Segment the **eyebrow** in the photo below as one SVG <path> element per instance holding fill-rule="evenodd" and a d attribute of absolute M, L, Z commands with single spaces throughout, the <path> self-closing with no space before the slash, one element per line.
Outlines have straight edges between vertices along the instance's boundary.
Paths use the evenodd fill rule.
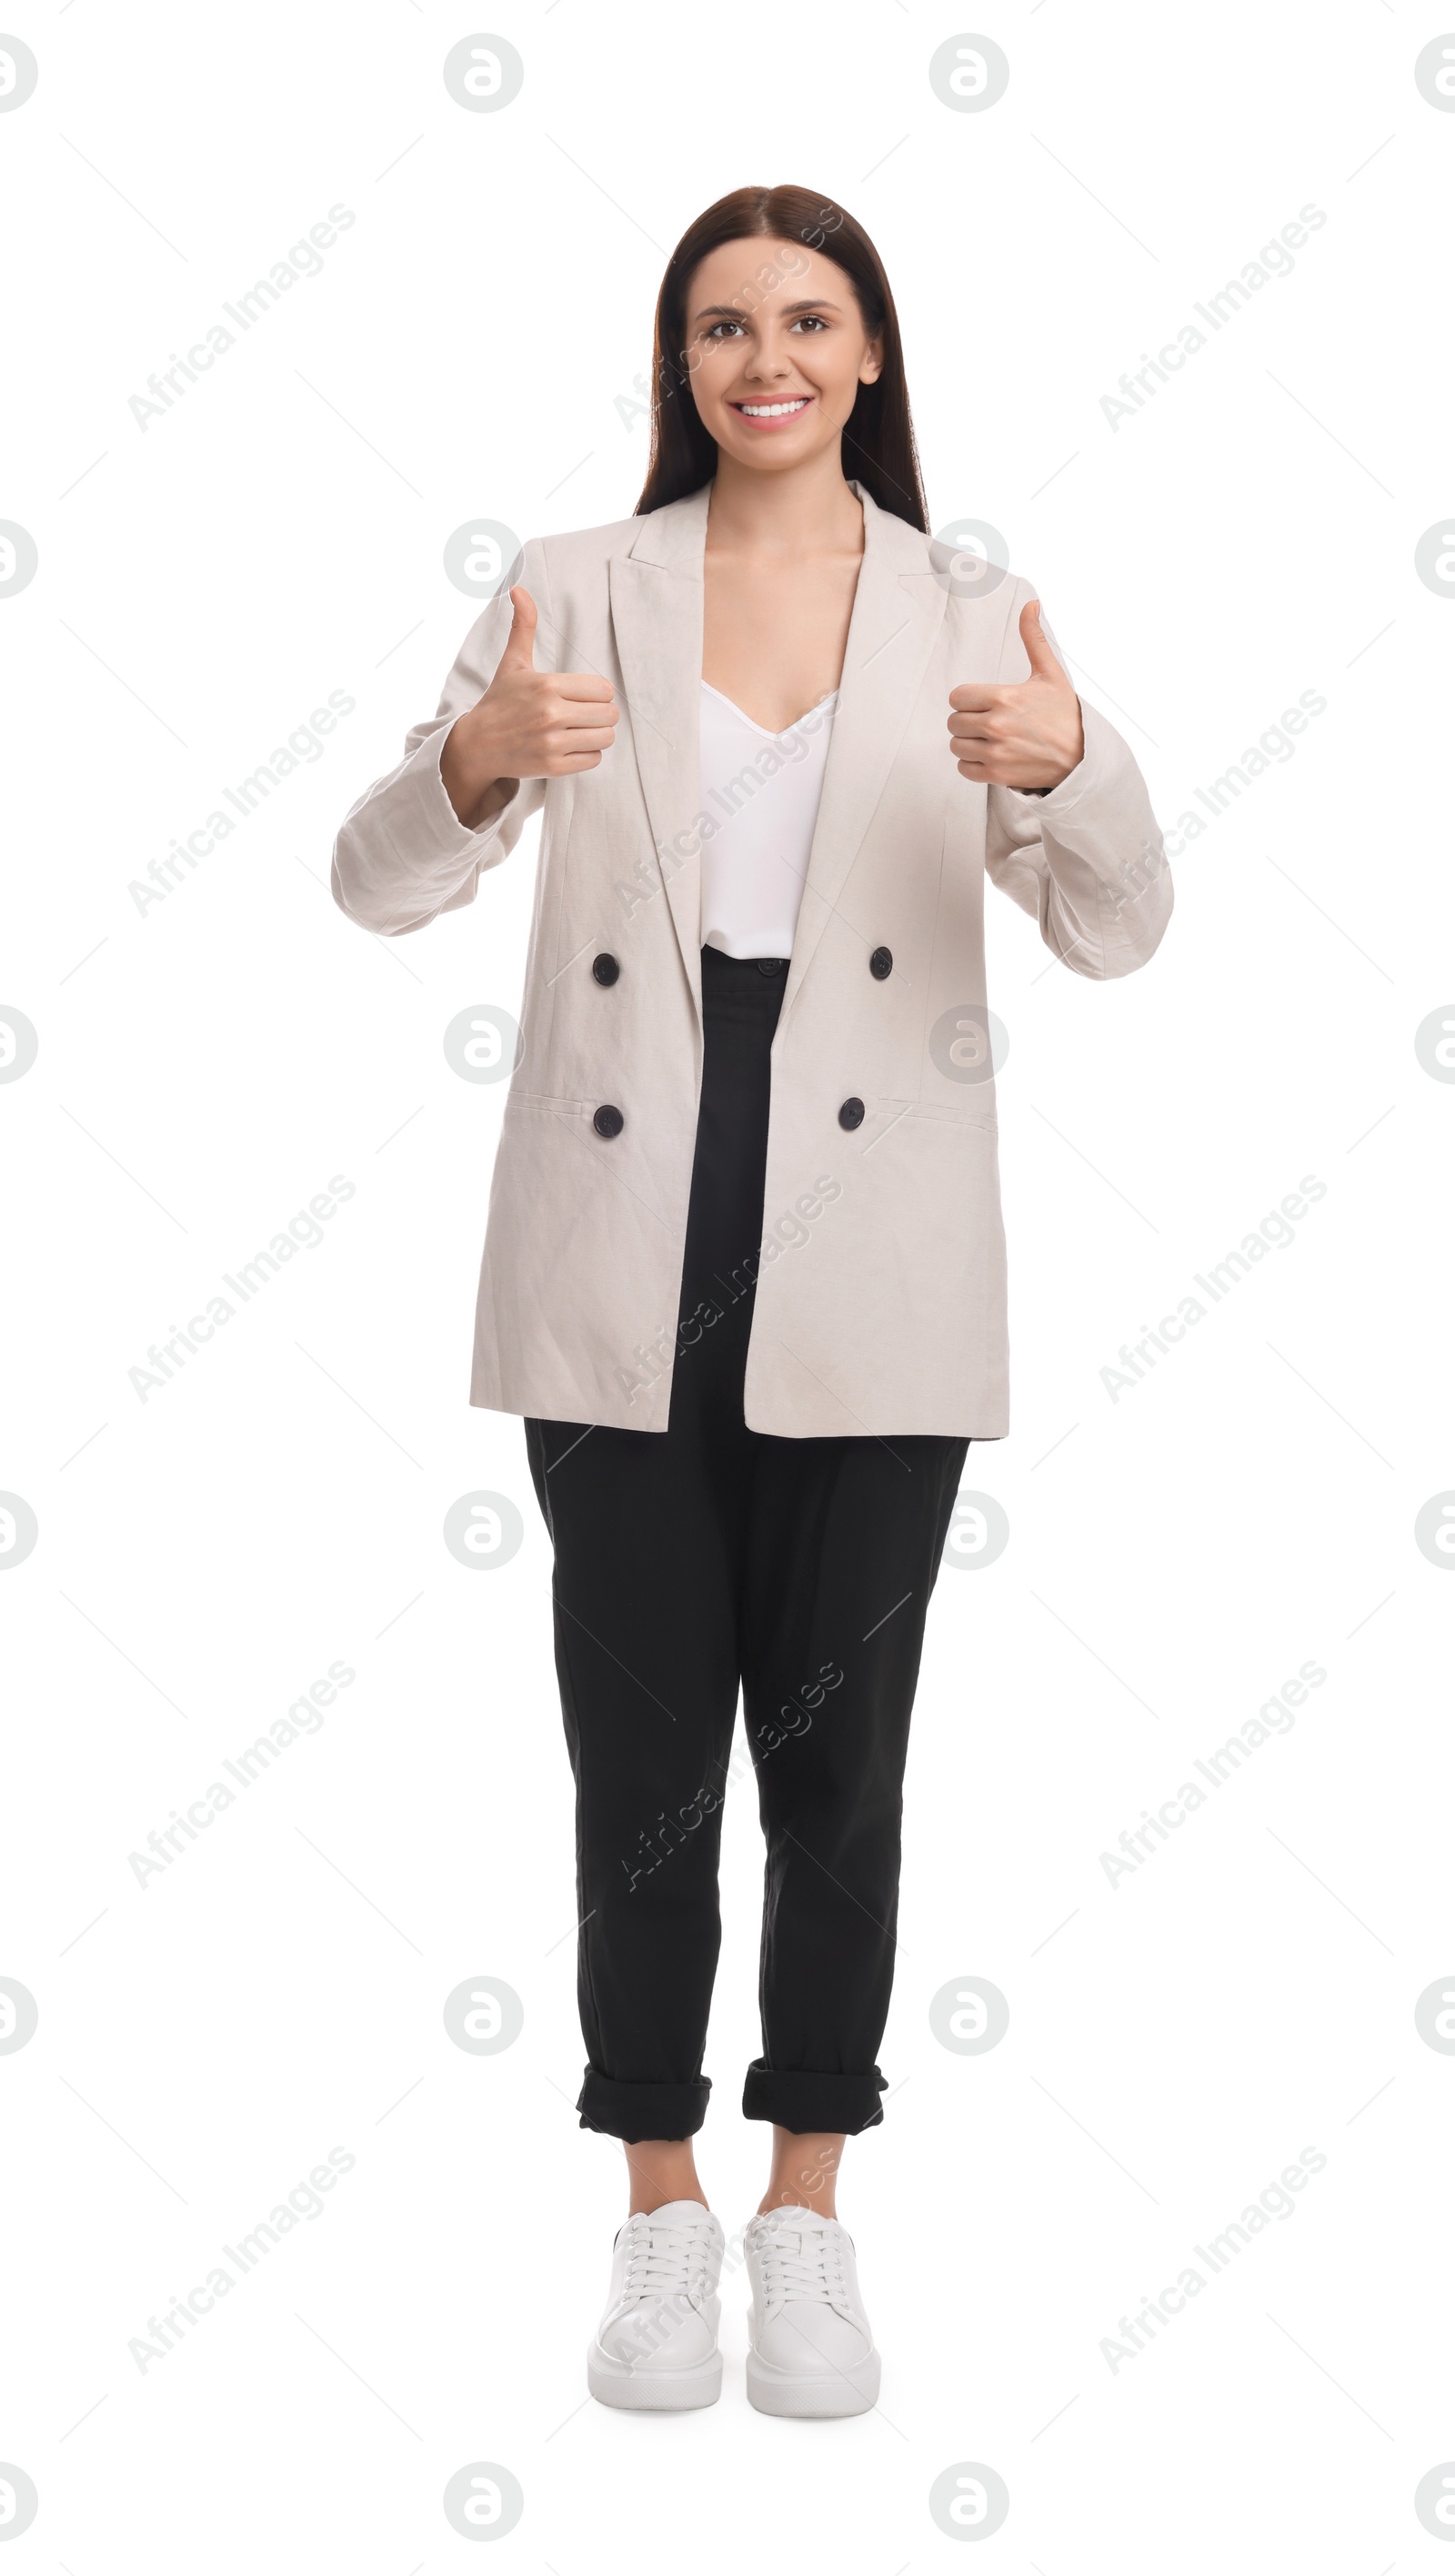
<path fill-rule="evenodd" d="M 751 315 L 742 306 L 727 304 L 714 304 L 701 307 L 693 317 L 696 323 L 715 316 L 733 318 L 740 321 L 750 319 Z M 825 296 L 801 299 L 779 309 L 785 314 L 796 314 L 811 310 L 841 311 L 840 307 L 831 299 Z"/>

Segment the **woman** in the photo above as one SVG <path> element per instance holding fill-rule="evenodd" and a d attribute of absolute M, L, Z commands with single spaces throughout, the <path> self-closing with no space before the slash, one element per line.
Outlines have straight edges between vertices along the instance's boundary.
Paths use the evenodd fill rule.
<path fill-rule="evenodd" d="M 1172 905 L 1158 827 L 1127 745 L 1078 695 L 1043 631 L 1030 585 L 929 540 L 894 306 L 876 251 L 848 214 L 787 186 L 739 190 L 696 220 L 669 261 L 657 312 L 650 472 L 634 518 L 526 544 L 516 585 L 490 602 L 400 766 L 353 808 L 334 851 L 335 897 L 367 929 L 397 935 L 468 902 L 538 808 L 544 815 L 520 1045 L 495 1168 L 477 1314 L 472 1402 L 523 1415 L 531 1475 L 555 1549 L 555 1651 L 577 1799 L 580 2006 L 588 2056 L 580 2124 L 625 2141 L 630 2197 L 588 2385 L 608 2405 L 679 2409 L 715 2400 L 721 2232 L 693 2162 L 710 2086 L 701 2069 L 717 1949 L 719 1817 L 740 1684 L 767 1848 L 760 1987 L 764 2054 L 747 2070 L 743 2112 L 773 2125 L 771 2176 L 744 2243 L 752 2289 L 748 2396 L 772 2414 L 855 2414 L 876 2402 L 880 2367 L 833 2194 L 844 2138 L 878 2122 L 896 1916 L 902 1776 L 924 1621 L 968 1443 L 1006 1433 L 1005 1276 L 983 958 L 984 872 L 1037 918 L 1052 953 L 1086 977 L 1122 975 L 1153 953 Z"/>

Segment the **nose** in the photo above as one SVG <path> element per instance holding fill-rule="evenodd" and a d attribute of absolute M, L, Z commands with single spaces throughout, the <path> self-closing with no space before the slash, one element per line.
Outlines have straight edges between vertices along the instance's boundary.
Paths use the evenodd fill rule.
<path fill-rule="evenodd" d="M 781 381 L 795 372 L 792 356 L 772 335 L 765 335 L 758 341 L 755 351 L 748 364 L 747 373 L 752 381 Z"/>

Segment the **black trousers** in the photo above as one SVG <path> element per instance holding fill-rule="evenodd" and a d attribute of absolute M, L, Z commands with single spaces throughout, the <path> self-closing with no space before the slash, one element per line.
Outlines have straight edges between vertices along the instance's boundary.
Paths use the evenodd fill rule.
<path fill-rule="evenodd" d="M 534 1419 L 525 1424 L 531 1477 L 554 1544 L 555 1652 L 577 1796 L 578 1996 L 589 2061 L 578 2105 L 582 2126 L 625 2139 L 683 2138 L 701 2127 L 710 2091 L 702 2062 L 720 1935 L 717 1878 L 720 1828 L 739 1688 L 766 1846 L 760 1985 L 763 2054 L 747 2070 L 743 2113 L 800 2132 L 856 2132 L 883 2119 L 877 2055 L 891 1994 L 900 1856 L 901 1787 L 924 1622 L 969 1443 L 955 1436 L 773 1438 L 744 1426 L 743 1381 L 763 1213 L 771 1048 L 786 970 L 705 950 L 702 957 L 705 1054 L 669 1423 L 666 1434 Z"/>

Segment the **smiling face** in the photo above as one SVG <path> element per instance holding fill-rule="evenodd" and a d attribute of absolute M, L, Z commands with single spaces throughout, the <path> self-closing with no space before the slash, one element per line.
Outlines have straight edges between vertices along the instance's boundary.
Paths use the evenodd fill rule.
<path fill-rule="evenodd" d="M 699 416 L 722 452 L 750 469 L 779 470 L 800 465 L 837 444 L 861 385 L 876 381 L 882 367 L 882 345 L 867 335 L 852 280 L 831 259 L 791 243 L 754 238 L 724 243 L 700 262 L 689 282 L 685 308 L 686 361 Z"/>

